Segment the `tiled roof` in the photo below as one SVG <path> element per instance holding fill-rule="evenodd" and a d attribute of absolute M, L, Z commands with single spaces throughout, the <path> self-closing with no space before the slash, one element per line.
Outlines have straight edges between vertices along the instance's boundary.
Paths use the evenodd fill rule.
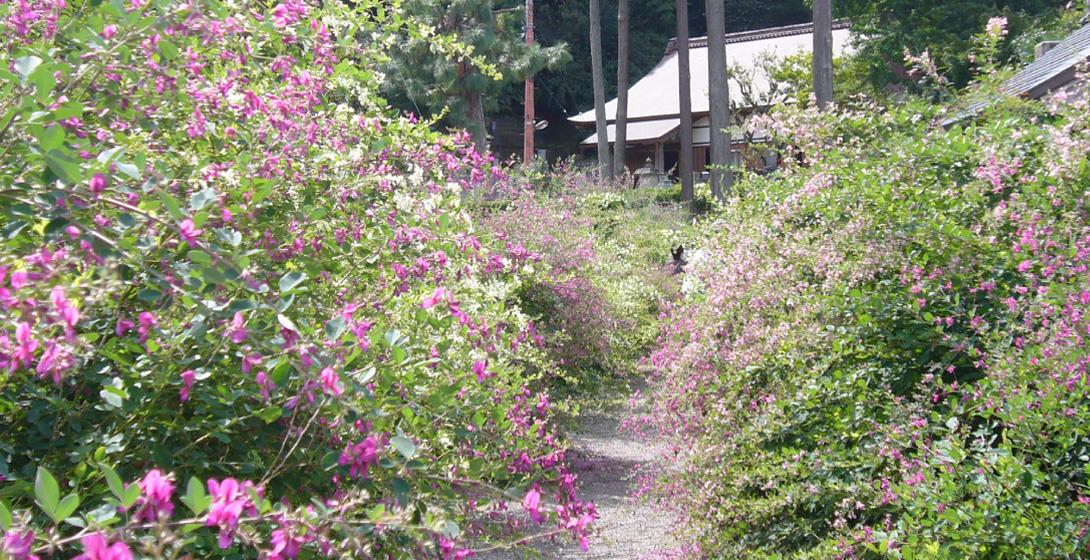
<path fill-rule="evenodd" d="M 1069 83 L 1074 79 L 1078 65 L 1090 58 L 1090 25 L 1086 25 L 1066 38 L 1032 63 L 1027 66 L 999 87 L 1001 95 L 1025 97 L 1039 99 L 1051 92 Z M 993 98 L 987 100 L 975 102 L 961 111 L 955 117 L 943 122 L 945 127 L 977 114 L 994 102 Z"/>
<path fill-rule="evenodd" d="M 730 33 L 725 35 L 725 44 L 733 44 L 785 37 L 794 35 L 811 34 L 813 30 L 813 23 L 798 24 L 778 27 Z M 702 48 L 707 47 L 707 36 L 689 38 L 690 48 Z M 851 27 L 849 20 L 843 19 L 833 22 L 833 30 L 847 29 Z M 677 37 L 669 39 L 664 55 L 675 53 L 677 45 Z"/>
<path fill-rule="evenodd" d="M 1040 98 L 1055 88 L 1054 80 L 1062 78 L 1065 73 L 1072 72 L 1079 63 L 1090 57 L 1090 25 L 1086 25 L 1065 39 L 1003 84 L 1002 91 L 1010 95 L 1024 95 L 1034 98 Z"/>
<path fill-rule="evenodd" d="M 751 77 L 747 88 L 758 100 L 775 88 L 761 62 L 768 57 L 779 58 L 813 51 L 813 24 L 804 24 L 731 34 L 727 35 L 726 56 L 729 64 Z M 628 120 L 630 125 L 638 121 L 659 120 L 678 117 L 680 110 L 678 81 L 679 71 L 677 52 L 670 48 L 656 66 L 629 88 Z M 691 39 L 690 60 L 690 89 L 692 114 L 697 115 L 709 112 L 708 50 L 705 38 Z M 852 53 L 851 34 L 847 22 L 841 21 L 836 24 L 833 31 L 834 56 Z M 596 120 L 593 108 L 569 118 L 570 122 L 591 124 Z M 742 90 L 738 81 L 732 77 L 729 81 L 730 97 L 735 103 L 743 99 Z M 605 107 L 607 121 L 613 122 L 616 109 L 616 99 L 608 102 Z"/>

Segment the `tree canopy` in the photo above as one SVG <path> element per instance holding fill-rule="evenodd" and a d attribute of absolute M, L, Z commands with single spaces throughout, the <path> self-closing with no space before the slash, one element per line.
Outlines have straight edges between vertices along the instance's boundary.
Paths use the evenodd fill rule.
<path fill-rule="evenodd" d="M 982 29 L 989 18 L 1002 15 L 1008 17 L 1010 37 L 1014 38 L 1040 25 L 1041 21 L 1055 17 L 1069 1 L 1065 0 L 945 0 L 929 2 L 914 0 L 839 0 L 833 4 L 840 15 L 850 18 L 857 35 L 866 39 L 860 42 L 860 55 L 868 68 L 871 82 L 878 86 L 906 82 L 908 77 L 904 62 L 905 49 L 917 54 L 927 51 L 938 67 L 955 85 L 964 86 L 971 79 L 971 65 L 965 55 L 972 48 L 972 37 Z M 1014 55 L 1008 42 L 1007 59 Z"/>
<path fill-rule="evenodd" d="M 484 134 L 484 112 L 496 110 L 504 85 L 518 83 L 527 75 L 569 61 L 566 46 L 561 42 L 540 42 L 532 48 L 525 45 L 523 31 L 525 15 L 521 2 L 513 0 L 408 0 L 402 4 L 406 14 L 435 32 L 407 37 L 390 54 L 385 92 L 396 107 L 422 115 L 436 115 L 449 108 L 442 122 L 449 126 L 468 129 L 476 138 Z M 449 51 L 436 48 L 437 36 L 450 38 L 467 47 L 457 57 L 450 57 Z"/>

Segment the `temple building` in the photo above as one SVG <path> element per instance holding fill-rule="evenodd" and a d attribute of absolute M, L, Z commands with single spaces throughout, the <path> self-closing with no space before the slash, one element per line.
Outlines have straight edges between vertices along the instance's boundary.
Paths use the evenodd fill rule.
<path fill-rule="evenodd" d="M 670 172 L 678 162 L 680 118 L 676 38 L 670 40 L 662 59 L 649 73 L 630 87 L 626 147 L 626 164 L 630 171 L 640 168 L 649 160 L 658 172 Z M 813 52 L 813 25 L 809 23 L 789 26 L 726 34 L 726 54 L 731 76 L 729 80 L 731 108 L 735 114 L 742 116 L 766 110 L 783 100 L 777 94 L 781 89 L 771 81 L 767 71 L 769 62 L 796 54 Z M 706 37 L 690 38 L 691 106 L 693 118 L 694 172 L 700 174 L 705 172 L 710 133 L 709 126 L 708 46 Z M 850 27 L 847 21 L 834 22 L 833 37 L 834 57 L 851 54 Z M 746 144 L 761 142 L 762 138 L 746 138 L 736 132 L 732 141 L 732 153 L 737 164 Z M 610 145 L 615 141 L 616 98 L 605 104 Z M 574 123 L 594 129 L 595 113 L 592 109 L 568 119 Z M 580 152 L 593 154 L 597 147 L 597 134 L 593 133 L 580 143 Z M 776 165 L 774 152 L 769 151 L 761 165 L 772 168 Z"/>

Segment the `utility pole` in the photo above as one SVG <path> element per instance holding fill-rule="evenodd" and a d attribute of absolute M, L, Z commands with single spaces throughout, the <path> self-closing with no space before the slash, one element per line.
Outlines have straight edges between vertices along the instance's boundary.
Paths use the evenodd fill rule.
<path fill-rule="evenodd" d="M 535 146 L 534 144 L 535 126 L 534 75 L 531 73 L 526 76 L 524 87 L 524 137 L 523 162 L 525 166 L 533 162 Z M 534 43 L 534 7 L 533 0 L 526 0 L 526 20 L 525 39 L 528 50 L 532 50 Z"/>

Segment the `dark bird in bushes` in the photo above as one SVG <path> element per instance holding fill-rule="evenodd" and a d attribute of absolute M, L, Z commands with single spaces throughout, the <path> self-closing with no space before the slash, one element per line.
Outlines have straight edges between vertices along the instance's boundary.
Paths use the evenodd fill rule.
<path fill-rule="evenodd" d="M 670 251 L 673 258 L 671 265 L 672 265 L 672 274 L 680 274 L 684 273 L 684 266 L 688 263 L 684 258 L 684 246 L 678 246 L 677 248 Z"/>

